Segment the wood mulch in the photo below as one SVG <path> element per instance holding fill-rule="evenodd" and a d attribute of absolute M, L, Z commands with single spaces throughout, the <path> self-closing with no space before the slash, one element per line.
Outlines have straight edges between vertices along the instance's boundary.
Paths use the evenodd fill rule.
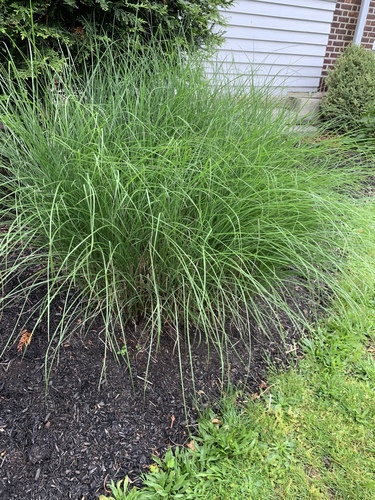
<path fill-rule="evenodd" d="M 189 439 L 189 430 L 193 434 L 197 421 L 197 406 L 215 405 L 221 393 L 223 384 L 219 357 L 212 351 L 208 361 L 206 347 L 202 344 L 193 346 L 195 386 L 192 381 L 189 357 L 187 347 L 182 347 L 181 357 L 183 361 L 184 387 L 182 392 L 179 364 L 175 340 L 169 331 L 163 335 L 158 355 L 151 362 L 146 383 L 147 352 L 139 348 L 137 334 L 139 329 L 133 326 L 128 331 L 129 354 L 132 365 L 132 378 L 124 363 L 118 363 L 110 352 L 106 357 L 105 376 L 102 372 L 105 349 L 101 324 L 99 320 L 86 331 L 77 330 L 63 341 L 49 378 L 47 394 L 44 373 L 44 362 L 47 345 L 47 328 L 43 323 L 38 326 L 28 347 L 20 351 L 16 342 L 9 346 L 0 362 L 0 498 L 12 500 L 93 500 L 106 491 L 106 486 L 112 480 L 117 481 L 127 475 L 138 485 L 152 461 L 152 454 L 163 455 L 169 446 L 184 445 Z M 232 383 L 252 393 L 259 391 L 267 372 L 266 356 L 278 365 L 287 364 L 301 354 L 296 347 L 300 333 L 284 320 L 285 328 L 289 331 L 286 344 L 277 335 L 267 338 L 254 326 L 250 368 L 245 366 L 234 354 L 230 355 L 229 376 Z M 3 310 L 0 322 L 0 352 L 21 312 L 22 300 Z M 51 319 L 59 320 L 61 306 L 57 300 L 51 312 Z M 30 309 L 40 298 L 40 292 L 36 291 L 28 298 Z"/>

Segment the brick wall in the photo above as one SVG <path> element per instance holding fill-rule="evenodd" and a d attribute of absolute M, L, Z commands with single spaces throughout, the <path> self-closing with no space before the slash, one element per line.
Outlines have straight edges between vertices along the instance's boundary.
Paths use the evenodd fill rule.
<path fill-rule="evenodd" d="M 361 0 L 343 0 L 337 2 L 332 24 L 322 71 L 322 76 L 319 90 L 325 90 L 325 86 L 324 79 L 327 74 L 329 69 L 333 67 L 335 61 L 345 47 L 351 43 L 353 39 L 356 27 L 361 4 Z M 375 0 L 371 0 L 370 5 L 369 12 L 364 30 L 361 44 L 368 49 L 372 49 L 375 38 Z"/>
<path fill-rule="evenodd" d="M 362 45 L 367 48 L 373 49 L 373 45 L 375 40 L 375 0 L 370 1 L 370 6 L 366 24 L 364 30 L 362 41 Z"/>

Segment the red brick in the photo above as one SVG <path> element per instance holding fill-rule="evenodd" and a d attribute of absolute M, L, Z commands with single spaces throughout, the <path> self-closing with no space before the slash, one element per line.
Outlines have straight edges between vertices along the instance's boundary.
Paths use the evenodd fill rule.
<path fill-rule="evenodd" d="M 351 11 L 351 10 L 353 7 L 349 5 L 345 5 L 347 6 L 343 6 L 341 11 L 344 15 L 348 15 Z"/>

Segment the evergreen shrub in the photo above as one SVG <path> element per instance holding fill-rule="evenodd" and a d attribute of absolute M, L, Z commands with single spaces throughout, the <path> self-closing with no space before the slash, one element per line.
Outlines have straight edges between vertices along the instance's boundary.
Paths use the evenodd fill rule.
<path fill-rule="evenodd" d="M 329 74 L 326 81 L 328 90 L 326 95 L 322 102 L 321 113 L 323 119 L 331 121 L 332 127 L 344 132 L 357 130 L 360 125 L 361 118 L 371 109 L 375 107 L 375 53 L 372 52 L 360 46 L 350 45 L 344 51 L 337 61 L 333 69 Z"/>
<path fill-rule="evenodd" d="M 27 79 L 47 67 L 60 71 L 68 55 L 74 57 L 75 62 L 89 59 L 95 49 L 94 45 L 113 40 L 126 40 L 125 49 L 128 50 L 129 39 L 137 44 L 139 50 L 149 43 L 151 39 L 157 37 L 169 46 L 172 41 L 178 46 L 188 50 L 202 48 L 209 49 L 221 43 L 222 33 L 213 27 L 224 23 L 224 19 L 218 11 L 219 6 L 226 8 L 232 4 L 234 0 L 191 0 L 187 2 L 179 0 L 142 0 L 111 1 L 107 0 L 15 0 L 11 2 L 7 0 L 0 0 L 0 65 L 6 68 L 10 61 L 17 66 L 17 79 L 21 75 Z"/>

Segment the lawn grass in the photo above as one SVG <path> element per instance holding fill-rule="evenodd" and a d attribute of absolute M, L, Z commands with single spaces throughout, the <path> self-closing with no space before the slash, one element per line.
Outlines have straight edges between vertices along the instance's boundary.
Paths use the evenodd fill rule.
<path fill-rule="evenodd" d="M 135 499 L 167 498 L 223 500 L 272 499 L 372 499 L 375 495 L 375 298 L 375 207 L 372 201 L 363 212 L 365 226 L 361 225 L 359 216 L 359 231 L 367 226 L 368 238 L 364 238 L 362 251 L 351 259 L 349 265 L 352 278 L 359 286 L 355 289 L 344 280 L 340 283 L 353 300 L 336 302 L 316 327 L 314 333 L 303 341 L 303 355 L 295 366 L 284 372 L 271 372 L 266 385 L 254 394 L 233 393 L 223 396 L 220 411 L 209 411 L 201 417 L 198 435 L 190 440 L 190 444 L 194 449 L 178 448 L 174 455 L 170 450 L 162 461 L 158 459 L 144 478 L 144 489 L 125 490 L 123 482 L 113 486 L 115 500 Z"/>

